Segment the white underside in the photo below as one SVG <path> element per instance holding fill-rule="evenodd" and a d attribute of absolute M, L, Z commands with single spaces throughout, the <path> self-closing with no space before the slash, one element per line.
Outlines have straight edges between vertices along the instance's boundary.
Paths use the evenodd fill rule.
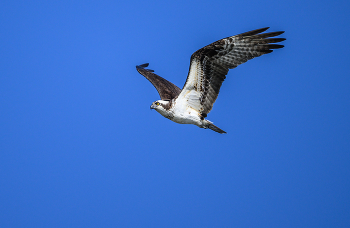
<path fill-rule="evenodd" d="M 187 104 L 182 104 L 184 103 L 180 101 L 182 100 L 177 99 L 172 108 L 168 111 L 167 111 L 163 109 L 156 109 L 160 114 L 169 119 L 177 123 L 182 124 L 192 124 L 197 125 L 197 126 L 202 128 L 206 128 L 206 126 L 209 121 L 205 120 L 206 119 L 201 120 L 201 116 L 199 112 L 191 107 Z"/>
<path fill-rule="evenodd" d="M 192 61 L 190 70 L 188 80 L 185 87 L 181 92 L 177 98 L 173 103 L 172 107 L 168 111 L 163 109 L 156 109 L 160 114 L 169 119 L 177 123 L 184 124 L 193 124 L 198 126 L 202 128 L 207 128 L 208 124 L 212 122 L 204 119 L 202 121 L 200 112 L 203 108 L 200 100 L 201 94 L 193 88 L 196 86 L 200 86 L 201 84 L 199 75 L 201 75 L 201 65 L 199 61 Z"/>
<path fill-rule="evenodd" d="M 185 112 L 178 112 L 174 111 L 173 114 L 174 115 L 172 119 L 171 120 L 177 123 L 184 124 L 194 124 L 198 126 L 200 126 L 202 125 L 202 121 L 199 116 L 199 113 L 195 110 L 191 108 L 187 108 Z"/>

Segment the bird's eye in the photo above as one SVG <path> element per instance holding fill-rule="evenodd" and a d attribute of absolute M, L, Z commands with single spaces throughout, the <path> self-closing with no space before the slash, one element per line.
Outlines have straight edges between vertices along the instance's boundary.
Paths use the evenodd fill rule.
<path fill-rule="evenodd" d="M 154 103 L 158 106 L 160 103 L 158 102 Z"/>

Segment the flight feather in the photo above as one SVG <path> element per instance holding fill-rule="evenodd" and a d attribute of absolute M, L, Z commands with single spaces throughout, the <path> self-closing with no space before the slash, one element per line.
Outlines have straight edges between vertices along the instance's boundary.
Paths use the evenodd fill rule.
<path fill-rule="evenodd" d="M 273 44 L 286 40 L 283 38 L 270 38 L 284 33 L 282 32 L 261 33 L 269 29 L 266 27 L 219 40 L 200 49 L 192 54 L 190 62 L 190 67 L 187 79 L 179 98 L 188 100 L 190 106 L 202 114 L 204 118 L 211 110 L 218 96 L 222 83 L 225 79 L 228 71 L 249 60 L 264 54 L 271 53 L 275 49 L 282 48 L 284 45 Z"/>
<path fill-rule="evenodd" d="M 144 64 L 136 66 L 137 71 L 152 83 L 153 85 L 157 90 L 162 100 L 170 100 L 176 97 L 180 94 L 181 90 L 181 89 L 172 83 L 156 74 L 155 74 L 153 70 L 148 69 L 144 68 L 149 66 L 148 62 Z"/>

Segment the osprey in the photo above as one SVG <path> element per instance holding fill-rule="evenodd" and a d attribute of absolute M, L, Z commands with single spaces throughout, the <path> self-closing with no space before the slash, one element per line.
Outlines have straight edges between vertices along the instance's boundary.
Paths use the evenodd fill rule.
<path fill-rule="evenodd" d="M 212 108 L 218 96 L 221 85 L 225 78 L 228 71 L 249 60 L 264 54 L 271 53 L 275 49 L 284 47 L 283 45 L 273 44 L 286 40 L 283 38 L 270 38 L 284 33 L 284 31 L 262 33 L 270 27 L 266 27 L 219 40 L 200 49 L 193 53 L 190 60 L 190 66 L 187 78 L 182 90 L 174 84 L 159 76 L 153 73 L 155 71 L 148 69 L 144 69 L 149 65 L 148 63 L 136 66 L 137 71 L 149 80 L 157 90 L 161 99 L 153 102 L 150 108 L 155 110 L 165 117 L 177 123 L 184 124 L 194 124 L 201 128 L 210 129 L 222 134 L 227 132 L 222 130 L 205 118 Z"/>

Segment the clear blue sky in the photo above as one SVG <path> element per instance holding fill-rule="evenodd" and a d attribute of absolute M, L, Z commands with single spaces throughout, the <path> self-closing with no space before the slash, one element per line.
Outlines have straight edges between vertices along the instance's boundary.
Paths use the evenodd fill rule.
<path fill-rule="evenodd" d="M 349 1 L 253 0 L 235 1 L 12 1 L 3 0 L 0 4 L 0 222 L 1 228 L 28 227 L 224 227 L 319 227 L 350 227 L 350 67 Z M 229 72 L 220 94 L 208 118 L 229 134 L 223 135 L 191 125 L 176 124 L 149 109 L 152 102 L 159 99 L 158 93 L 148 81 L 135 70 L 136 65 L 148 62 L 155 72 L 182 88 L 186 78 L 191 54 L 198 49 L 219 39 L 266 26 L 272 27 L 269 31 L 285 30 L 285 48 L 252 60 Z"/>

